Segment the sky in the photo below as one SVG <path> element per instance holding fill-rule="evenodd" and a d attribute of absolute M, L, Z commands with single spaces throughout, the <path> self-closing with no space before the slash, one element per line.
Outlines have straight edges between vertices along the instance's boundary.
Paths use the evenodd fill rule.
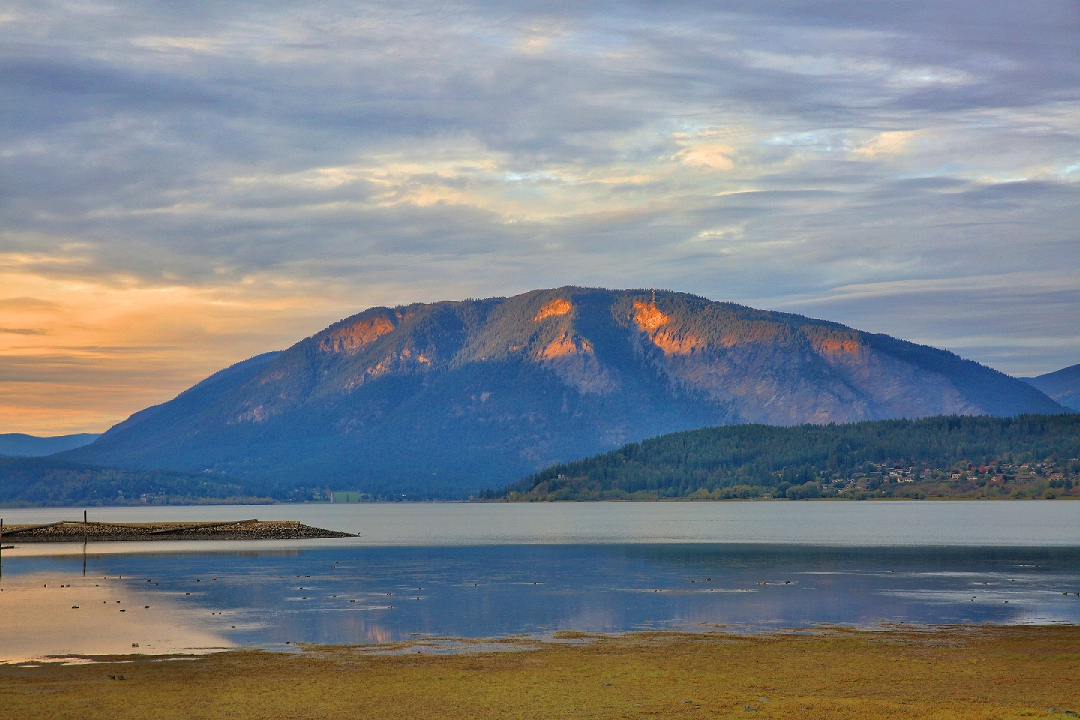
<path fill-rule="evenodd" d="M 317 2 L 129 2 L 0 0 L 0 432 L 99 432 L 141 408 L 167 400 L 217 369 L 264 351 L 280 349 L 368 306 L 506 295 L 554 286 L 659 287 L 816 317 L 941 347 L 1014 375 L 1039 375 L 1080 361 L 1080 4 L 1072 0 L 668 2 Z"/>

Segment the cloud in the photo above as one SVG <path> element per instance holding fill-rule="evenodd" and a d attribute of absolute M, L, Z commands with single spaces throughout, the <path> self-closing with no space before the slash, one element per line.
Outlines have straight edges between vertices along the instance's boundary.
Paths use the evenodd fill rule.
<path fill-rule="evenodd" d="M 222 39 L 210 37 L 181 37 L 155 36 L 135 38 L 130 41 L 136 47 L 154 50 L 159 52 L 174 53 L 180 51 L 208 54 L 220 53 L 228 44 Z"/>
<path fill-rule="evenodd" d="M 882 331 L 952 345 L 963 338 L 967 354 L 1008 371 L 1050 370 L 1080 360 L 1080 344 L 1058 318 L 1078 315 L 1071 291 L 1028 292 L 1044 273 L 1079 273 L 1080 168 L 1080 21 L 1064 2 L 758 2 L 588 3 L 565 9 L 531 3 L 264 3 L 59 5 L 13 0 L 0 21 L 0 157 L 0 288 L 0 325 L 44 330 L 47 336 L 3 332 L 0 356 L 29 352 L 32 340 L 81 347 L 146 342 L 167 348 L 143 362 L 176 369 L 175 358 L 198 357 L 188 370 L 137 378 L 138 398 L 162 398 L 214 366 L 280 346 L 364 305 L 510 293 L 544 285 L 667 286 L 725 299 L 796 310 L 813 298 L 832 298 L 813 307 Z M 855 301 L 850 288 L 899 286 L 914 288 L 900 304 L 881 296 Z M 932 291 L 926 283 L 964 285 L 972 278 L 1004 284 L 999 290 Z M 64 392 L 95 397 L 100 378 Z M 1015 317 L 1031 317 L 1028 350 Z M 159 344 L 159 327 L 189 328 Z M 126 302 L 155 311 L 123 313 Z"/>
<path fill-rule="evenodd" d="M 899 154 L 907 152 L 910 146 L 920 133 L 916 131 L 886 131 L 878 134 L 870 140 L 853 149 L 852 154 L 860 159 L 870 159 Z"/>
<path fill-rule="evenodd" d="M 39 298 L 29 297 L 12 297 L 0 299 L 0 310 L 10 309 L 48 311 L 53 310 L 58 307 L 57 303 Z"/>
<path fill-rule="evenodd" d="M 718 170 L 731 170 L 735 166 L 732 157 L 736 151 L 732 146 L 726 144 L 711 142 L 704 142 L 694 144 L 678 152 L 676 156 L 685 164 Z"/>

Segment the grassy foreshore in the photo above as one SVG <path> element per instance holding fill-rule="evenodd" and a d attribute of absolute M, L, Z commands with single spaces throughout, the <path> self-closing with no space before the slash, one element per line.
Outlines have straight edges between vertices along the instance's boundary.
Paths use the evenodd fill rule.
<path fill-rule="evenodd" d="M 432 718 L 563 718 L 728 717 L 833 719 L 1067 717 L 1066 711 L 1080 711 L 1080 626 L 947 628 L 931 630 L 895 629 L 882 632 L 833 630 L 805 634 L 759 635 L 661 633 L 591 637 L 576 643 L 522 643 L 520 652 L 469 652 L 450 655 L 417 654 L 415 647 L 396 647 L 400 654 L 373 654 L 370 647 L 316 647 L 291 655 L 248 650 L 225 652 L 190 660 L 166 661 L 144 657 L 84 665 L 0 666 L 0 703 L 7 717 L 94 718 Z"/>

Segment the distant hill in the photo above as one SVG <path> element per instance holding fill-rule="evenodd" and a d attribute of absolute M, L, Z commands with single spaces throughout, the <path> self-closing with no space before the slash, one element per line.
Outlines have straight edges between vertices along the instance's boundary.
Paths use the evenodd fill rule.
<path fill-rule="evenodd" d="M 96 440 L 101 435 L 85 433 L 47 437 L 41 437 L 18 433 L 0 434 L 0 456 L 15 457 L 34 457 L 45 456 L 87 445 Z"/>
<path fill-rule="evenodd" d="M 764 311 L 675 292 L 621 291 L 567 287 L 502 298 L 373 308 L 339 322 L 283 351 L 253 358 L 214 375 L 169 402 L 135 414 L 90 445 L 62 454 L 69 461 L 107 466 L 204 471 L 285 484 L 353 490 L 393 497 L 462 497 L 558 463 L 612 449 L 630 441 L 684 429 L 748 422 L 784 425 L 954 414 L 1061 413 L 1063 408 L 1030 385 L 948 352 L 793 314 Z"/>
<path fill-rule="evenodd" d="M 310 493 L 297 494 L 255 482 L 226 478 L 219 475 L 186 473 L 156 470 L 129 470 L 89 466 L 47 458 L 0 458 L 0 506 L 56 506 L 60 507 L 147 504 L 183 504 L 213 502 L 258 502 L 271 500 L 310 499 Z"/>
<path fill-rule="evenodd" d="M 1060 370 L 1032 378 L 1019 378 L 1040 390 L 1063 406 L 1080 413 L 1080 363 Z"/>
<path fill-rule="evenodd" d="M 843 497 L 1039 497 L 1080 496 L 1080 415 L 1006 417 L 939 417 L 917 420 L 872 421 L 842 425 L 783 427 L 748 425 L 694 430 L 657 437 L 584 460 L 552 467 L 499 490 L 484 491 L 482 498 L 525 500 L 579 500 L 698 497 L 704 499 L 771 497 L 801 498 L 828 495 Z"/>

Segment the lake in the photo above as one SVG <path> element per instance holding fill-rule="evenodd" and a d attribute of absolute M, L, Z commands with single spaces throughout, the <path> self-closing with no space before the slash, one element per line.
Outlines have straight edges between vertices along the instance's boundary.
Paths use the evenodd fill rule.
<path fill-rule="evenodd" d="M 1078 623 L 1080 612 L 1080 502 L 1029 502 L 824 502 L 285 505 L 90 509 L 91 520 L 134 522 L 150 520 L 293 519 L 324 528 L 359 533 L 357 538 L 311 541 L 40 544 L 4 551 L 0 601 L 0 657 L 10 660 L 53 654 L 120 652 L 164 652 L 236 645 L 290 650 L 297 643 L 378 643 L 429 637 L 481 638 L 523 634 L 545 636 L 560 631 L 610 632 L 651 629 L 705 630 L 719 626 L 749 632 L 828 624 L 874 627 L 889 623 Z M 81 509 L 2 510 L 8 524 L 82 518 Z"/>

